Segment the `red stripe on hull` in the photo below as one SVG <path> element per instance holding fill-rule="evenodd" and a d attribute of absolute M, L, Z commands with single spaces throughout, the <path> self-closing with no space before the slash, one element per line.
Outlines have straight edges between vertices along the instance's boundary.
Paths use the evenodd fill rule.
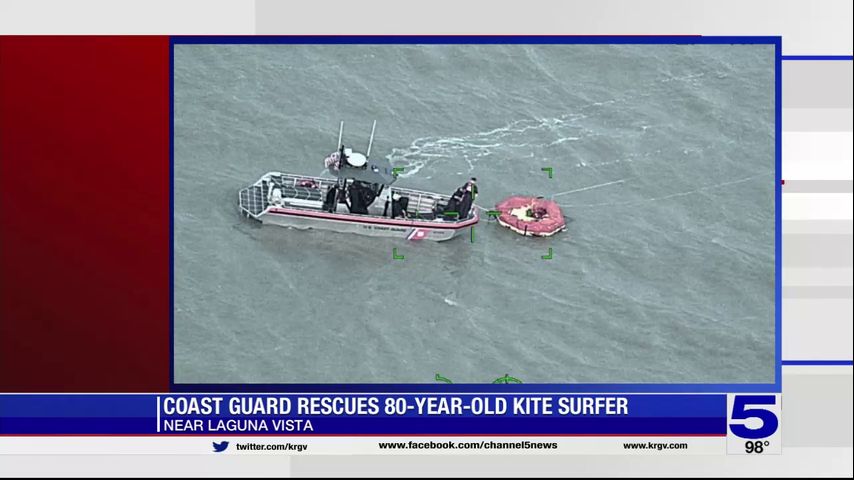
<path fill-rule="evenodd" d="M 377 220 L 372 220 L 336 214 L 320 213 L 309 212 L 278 208 L 269 210 L 267 213 L 271 214 L 315 218 L 368 224 L 412 227 L 436 229 L 445 229 L 458 230 L 477 223 L 479 219 L 478 216 L 466 221 L 451 225 L 444 225 L 413 221 Z"/>

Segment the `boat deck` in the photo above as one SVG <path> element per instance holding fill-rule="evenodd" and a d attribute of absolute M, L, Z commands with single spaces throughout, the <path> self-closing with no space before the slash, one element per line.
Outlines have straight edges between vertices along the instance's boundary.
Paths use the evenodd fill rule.
<path fill-rule="evenodd" d="M 271 185 L 281 191 L 282 197 L 282 207 L 312 211 L 323 211 L 323 201 L 330 187 L 336 184 L 336 179 L 277 173 L 269 173 L 254 184 L 239 191 L 239 205 L 244 214 L 255 217 L 263 213 L 271 205 L 267 198 Z M 446 195 L 394 187 L 394 193 L 410 198 L 406 209 L 408 218 L 413 220 L 430 221 L 436 220 L 435 208 L 444 209 L 450 197 Z M 369 214 L 360 216 L 387 218 L 390 214 L 383 200 L 378 197 L 368 209 Z M 466 221 L 476 215 L 474 207 L 467 218 L 453 220 L 442 217 L 442 223 L 449 223 Z M 344 203 L 337 205 L 336 213 L 351 214 Z"/>

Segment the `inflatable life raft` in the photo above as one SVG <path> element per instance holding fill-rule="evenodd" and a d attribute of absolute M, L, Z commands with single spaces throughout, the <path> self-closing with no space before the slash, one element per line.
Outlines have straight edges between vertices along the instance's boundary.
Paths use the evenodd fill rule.
<path fill-rule="evenodd" d="M 526 236 L 533 236 L 548 237 L 566 229 L 566 223 L 560 208 L 555 202 L 541 197 L 519 196 L 513 196 L 503 200 L 496 205 L 496 210 L 500 212 L 497 218 L 499 224 L 519 234 Z"/>

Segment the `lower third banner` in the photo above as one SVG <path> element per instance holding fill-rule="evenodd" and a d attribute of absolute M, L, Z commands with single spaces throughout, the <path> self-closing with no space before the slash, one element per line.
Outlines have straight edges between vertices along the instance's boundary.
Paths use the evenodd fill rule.
<path fill-rule="evenodd" d="M 339 394 L 331 395 L 309 394 L 250 394 L 228 395 L 204 394 L 130 394 L 124 395 L 0 394 L 0 435 L 210 435 L 233 434 L 256 435 L 514 435 L 641 436 L 722 436 L 727 434 L 727 396 L 722 394 L 700 395 L 674 394 L 591 395 L 481 394 Z"/>

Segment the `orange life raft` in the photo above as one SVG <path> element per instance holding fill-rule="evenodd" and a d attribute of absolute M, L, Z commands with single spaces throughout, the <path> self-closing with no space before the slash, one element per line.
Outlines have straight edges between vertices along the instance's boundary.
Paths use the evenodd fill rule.
<path fill-rule="evenodd" d="M 519 196 L 512 196 L 503 200 L 496 205 L 496 210 L 500 212 L 497 219 L 499 224 L 515 232 L 525 236 L 539 236 L 544 237 L 551 236 L 566 229 L 566 223 L 560 208 L 554 201 L 545 199 L 541 197 Z"/>

